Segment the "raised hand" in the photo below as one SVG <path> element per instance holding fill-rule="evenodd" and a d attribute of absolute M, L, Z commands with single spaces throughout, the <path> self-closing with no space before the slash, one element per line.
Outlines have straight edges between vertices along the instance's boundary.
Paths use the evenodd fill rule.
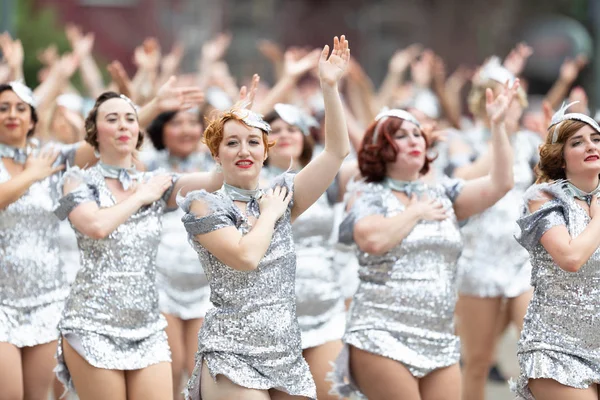
<path fill-rule="evenodd" d="M 108 71 L 111 76 L 112 80 L 117 86 L 120 93 L 130 98 L 134 97 L 133 96 L 133 86 L 130 78 L 122 65 L 119 61 L 115 60 L 106 67 Z"/>
<path fill-rule="evenodd" d="M 182 44 L 177 41 L 173 46 L 170 53 L 163 57 L 161 64 L 161 72 L 166 75 L 171 75 L 175 73 L 179 67 L 184 54 L 184 48 Z"/>
<path fill-rule="evenodd" d="M 274 63 L 280 62 L 284 57 L 284 52 L 280 45 L 270 40 L 264 39 L 259 41 L 257 47 L 261 54 Z"/>
<path fill-rule="evenodd" d="M 156 38 L 149 38 L 145 39 L 142 45 L 137 47 L 134 51 L 134 62 L 137 67 L 144 70 L 156 70 L 160 62 L 161 55 L 160 51 L 160 47 L 158 42 Z"/>
<path fill-rule="evenodd" d="M 425 196 L 425 197 L 419 200 L 417 198 L 414 194 L 411 197 L 407 208 L 416 213 L 417 217 L 421 220 L 432 221 L 440 221 L 449 217 L 445 210 L 442 203 L 436 199 L 431 199 Z"/>
<path fill-rule="evenodd" d="M 196 107 L 204 101 L 204 94 L 200 88 L 191 86 L 185 87 L 175 87 L 176 78 L 173 76 L 168 79 L 166 83 L 161 86 L 156 95 L 156 99 L 158 107 L 162 112 L 169 111 L 181 111 Z"/>
<path fill-rule="evenodd" d="M 239 100 L 233 108 L 244 108 L 249 110 L 252 109 L 256 93 L 258 89 L 258 85 L 260 81 L 260 77 L 258 74 L 254 74 L 252 80 L 251 85 L 249 91 L 246 86 L 241 86 L 239 94 Z"/>
<path fill-rule="evenodd" d="M 72 24 L 68 24 L 65 30 L 67 38 L 69 41 L 74 54 L 75 54 L 81 59 L 91 54 L 93 48 L 95 37 L 93 33 L 89 33 L 84 36 L 81 30 L 78 26 Z"/>
<path fill-rule="evenodd" d="M 35 181 L 40 181 L 57 172 L 64 169 L 65 165 L 60 165 L 56 167 L 52 167 L 59 155 L 59 151 L 51 148 L 42 149 L 37 155 L 32 154 L 28 156 L 25 165 L 25 171 L 31 175 Z"/>
<path fill-rule="evenodd" d="M 306 73 L 317 67 L 320 57 L 321 51 L 317 49 L 299 57 L 295 50 L 289 48 L 284 55 L 284 75 L 295 79 L 299 78 Z"/>
<path fill-rule="evenodd" d="M 290 202 L 293 196 L 293 192 L 288 192 L 285 187 L 276 186 L 275 188 L 267 190 L 265 194 L 259 199 L 259 206 L 261 215 L 271 215 L 276 220 L 282 217 L 287 209 Z"/>
<path fill-rule="evenodd" d="M 319 76 L 322 83 L 331 86 L 336 86 L 339 81 L 345 73 L 349 63 L 350 55 L 349 43 L 343 34 L 339 40 L 337 36 L 334 39 L 334 46 L 330 56 L 329 55 L 329 46 L 327 45 L 323 48 L 319 62 Z"/>
<path fill-rule="evenodd" d="M 513 74 L 513 75 L 518 76 L 521 74 L 525 67 L 526 63 L 528 59 L 533 53 L 533 49 L 525 43 L 521 42 L 513 49 L 511 51 L 503 62 L 503 66 Z"/>
<path fill-rule="evenodd" d="M 5 61 L 8 65 L 13 71 L 22 68 L 24 57 L 24 51 L 22 43 L 19 39 L 13 40 L 7 32 L 0 35 L 0 50 L 2 51 Z"/>
<path fill-rule="evenodd" d="M 486 91 L 486 111 L 491 123 L 496 124 L 504 122 L 509 107 L 515 97 L 520 84 L 517 78 L 511 87 L 508 81 L 506 82 L 501 93 L 495 98 L 493 92 L 489 87 Z"/>
<path fill-rule="evenodd" d="M 163 174 L 161 175 L 157 175 L 153 177 L 147 182 L 139 182 L 134 186 L 135 194 L 143 205 L 148 205 L 156 201 L 162 197 L 165 192 L 172 184 L 172 179 L 170 175 Z"/>
<path fill-rule="evenodd" d="M 419 44 L 412 44 L 404 49 L 396 51 L 392 57 L 389 62 L 389 71 L 396 74 L 402 74 L 420 54 L 422 50 L 422 46 Z"/>
<path fill-rule="evenodd" d="M 570 112 L 586 114 L 589 114 L 588 103 L 588 98 L 586 93 L 584 89 L 580 86 L 575 86 L 571 91 L 568 100 L 568 104 L 576 101 L 579 102 L 570 107 Z"/>
<path fill-rule="evenodd" d="M 63 77 L 69 79 L 75 72 L 79 66 L 80 58 L 76 54 L 72 53 L 65 53 L 59 59 L 55 66 Z"/>
<path fill-rule="evenodd" d="M 473 70 L 461 64 L 448 78 L 446 81 L 446 89 L 454 91 L 460 91 L 468 81 L 472 78 L 474 73 Z"/>
<path fill-rule="evenodd" d="M 56 63 L 60 58 L 56 44 L 51 44 L 51 45 L 38 52 L 37 57 L 38 61 L 44 65 L 50 67 Z"/>
<path fill-rule="evenodd" d="M 214 38 L 210 40 L 203 44 L 201 53 L 202 55 L 202 60 L 210 63 L 215 62 L 223 58 L 229 47 L 232 39 L 232 35 L 228 33 L 221 33 Z"/>
<path fill-rule="evenodd" d="M 421 55 L 420 59 L 414 60 L 411 64 L 411 76 L 416 85 L 423 88 L 426 88 L 430 86 L 432 78 L 432 72 L 434 64 L 435 58 L 435 54 L 430 50 L 425 50 Z"/>
<path fill-rule="evenodd" d="M 580 53 L 575 59 L 567 58 L 561 66 L 560 71 L 559 79 L 565 82 L 571 83 L 576 80 L 580 72 L 588 63 L 588 59 L 586 55 Z"/>

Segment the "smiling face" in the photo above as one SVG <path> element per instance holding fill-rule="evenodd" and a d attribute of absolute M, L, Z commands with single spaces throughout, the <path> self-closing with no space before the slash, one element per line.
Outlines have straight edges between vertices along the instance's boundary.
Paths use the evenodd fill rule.
<path fill-rule="evenodd" d="M 277 117 L 274 121 L 270 123 L 272 130 L 269 136 L 272 139 L 277 143 L 269 150 L 270 162 L 271 162 L 283 168 L 286 168 L 292 159 L 294 164 L 298 163 L 303 151 L 304 140 L 304 136 L 302 132 L 298 127 L 289 124 Z"/>
<path fill-rule="evenodd" d="M 186 157 L 197 150 L 202 134 L 202 126 L 198 113 L 194 112 L 178 112 L 175 116 L 164 125 L 163 132 L 163 139 L 164 145 L 169 151 L 172 154 L 179 157 Z"/>
<path fill-rule="evenodd" d="M 592 176 L 600 174 L 600 133 L 587 124 L 578 130 L 570 137 L 566 140 L 563 150 L 565 173 L 568 179 L 572 179 L 573 177 L 589 175 Z"/>
<path fill-rule="evenodd" d="M 140 131 L 137 116 L 133 108 L 126 100 L 119 98 L 111 98 L 102 103 L 98 109 L 96 120 L 97 137 L 98 149 L 101 154 L 105 153 L 125 155 L 131 154 L 137 147 Z"/>
<path fill-rule="evenodd" d="M 392 177 L 401 176 L 410 176 L 417 175 L 424 165 L 426 157 L 426 142 L 419 127 L 404 119 L 399 129 L 395 133 L 393 138 L 398 150 L 395 161 L 387 164 L 387 174 Z"/>
<path fill-rule="evenodd" d="M 223 136 L 218 148 L 218 154 L 214 157 L 216 162 L 222 165 L 223 174 L 225 182 L 234 186 L 247 189 L 256 189 L 263 164 L 267 157 L 265 150 L 265 144 L 263 140 L 263 133 L 260 129 L 249 127 L 241 122 L 234 120 L 228 120 L 223 127 Z"/>
<path fill-rule="evenodd" d="M 34 128 L 35 124 L 33 120 L 31 107 L 20 98 L 11 90 L 5 90 L 0 93 L 0 142 L 17 147 L 22 147 L 26 144 L 28 132 Z"/>

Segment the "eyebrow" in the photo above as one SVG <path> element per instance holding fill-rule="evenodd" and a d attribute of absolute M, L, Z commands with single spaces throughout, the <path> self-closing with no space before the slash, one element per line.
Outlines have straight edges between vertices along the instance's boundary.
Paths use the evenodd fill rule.
<path fill-rule="evenodd" d="M 113 116 L 117 116 L 120 114 L 117 112 L 113 112 L 106 114 L 105 118 L 106 117 L 111 116 L 115 115 Z M 131 112 L 128 112 L 124 115 L 131 116 L 129 115 L 134 116 L 135 116 L 135 114 Z"/>
<path fill-rule="evenodd" d="M 569 139 L 569 141 L 573 141 L 574 140 L 583 138 L 583 135 L 579 134 L 581 135 L 574 136 Z M 589 135 L 591 136 L 595 136 L 600 135 L 600 133 L 598 132 L 594 132 Z"/>

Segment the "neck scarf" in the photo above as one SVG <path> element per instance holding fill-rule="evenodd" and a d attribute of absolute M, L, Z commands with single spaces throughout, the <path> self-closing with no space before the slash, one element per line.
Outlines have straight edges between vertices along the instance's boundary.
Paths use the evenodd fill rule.
<path fill-rule="evenodd" d="M 592 192 L 588 193 L 578 188 L 569 181 L 565 181 L 563 188 L 568 194 L 580 200 L 585 201 L 589 206 L 591 203 L 592 197 L 600 192 L 600 183 Z"/>
<path fill-rule="evenodd" d="M 136 169 L 134 165 L 130 168 L 124 168 L 105 164 L 99 161 L 98 166 L 102 175 L 107 178 L 117 179 L 121 185 L 124 190 L 128 190 L 131 186 L 133 181 L 139 179 L 141 174 Z"/>
<path fill-rule="evenodd" d="M 386 187 L 394 191 L 405 193 L 409 198 L 415 193 L 419 198 L 426 190 L 426 186 L 423 182 L 419 180 L 411 181 L 406 181 L 396 180 L 389 177 L 386 177 L 383 182 Z"/>

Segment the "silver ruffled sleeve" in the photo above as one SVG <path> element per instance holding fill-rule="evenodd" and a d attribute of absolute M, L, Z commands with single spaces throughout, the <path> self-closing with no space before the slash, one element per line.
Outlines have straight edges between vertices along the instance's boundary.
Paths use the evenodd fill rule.
<path fill-rule="evenodd" d="M 383 199 L 380 192 L 363 191 L 355 201 L 350 210 L 340 225 L 339 230 L 339 242 L 346 245 L 350 245 L 354 243 L 353 233 L 355 224 L 361 219 L 370 215 L 383 214 L 384 210 Z"/>
<path fill-rule="evenodd" d="M 539 209 L 518 219 L 517 222 L 521 231 L 516 238 L 519 243 L 527 250 L 532 250 L 538 244 L 541 237 L 550 229 L 555 226 L 562 225 L 566 226 L 566 222 L 563 210 L 563 205 L 555 200 L 550 200 Z"/>
<path fill-rule="evenodd" d="M 196 190 L 188 193 L 185 197 L 177 195 L 177 204 L 186 214 L 182 217 L 182 221 L 186 230 L 191 237 L 199 234 L 203 234 L 231 226 L 235 226 L 235 215 L 231 209 L 233 205 L 229 199 L 225 199 L 218 195 L 209 193 L 204 190 Z M 190 211 L 191 206 L 194 201 L 201 201 L 208 207 L 208 211 L 207 215 L 200 217 L 197 216 Z"/>
<path fill-rule="evenodd" d="M 65 220 L 73 209 L 80 205 L 80 204 L 92 201 L 97 201 L 97 193 L 94 189 L 94 187 L 88 184 L 85 173 L 84 171 L 77 167 L 72 167 L 65 172 L 59 185 L 59 189 L 62 193 L 63 189 L 64 183 L 68 181 L 77 183 L 77 187 L 73 190 L 60 198 L 57 206 L 54 211 L 55 215 L 61 220 Z"/>

